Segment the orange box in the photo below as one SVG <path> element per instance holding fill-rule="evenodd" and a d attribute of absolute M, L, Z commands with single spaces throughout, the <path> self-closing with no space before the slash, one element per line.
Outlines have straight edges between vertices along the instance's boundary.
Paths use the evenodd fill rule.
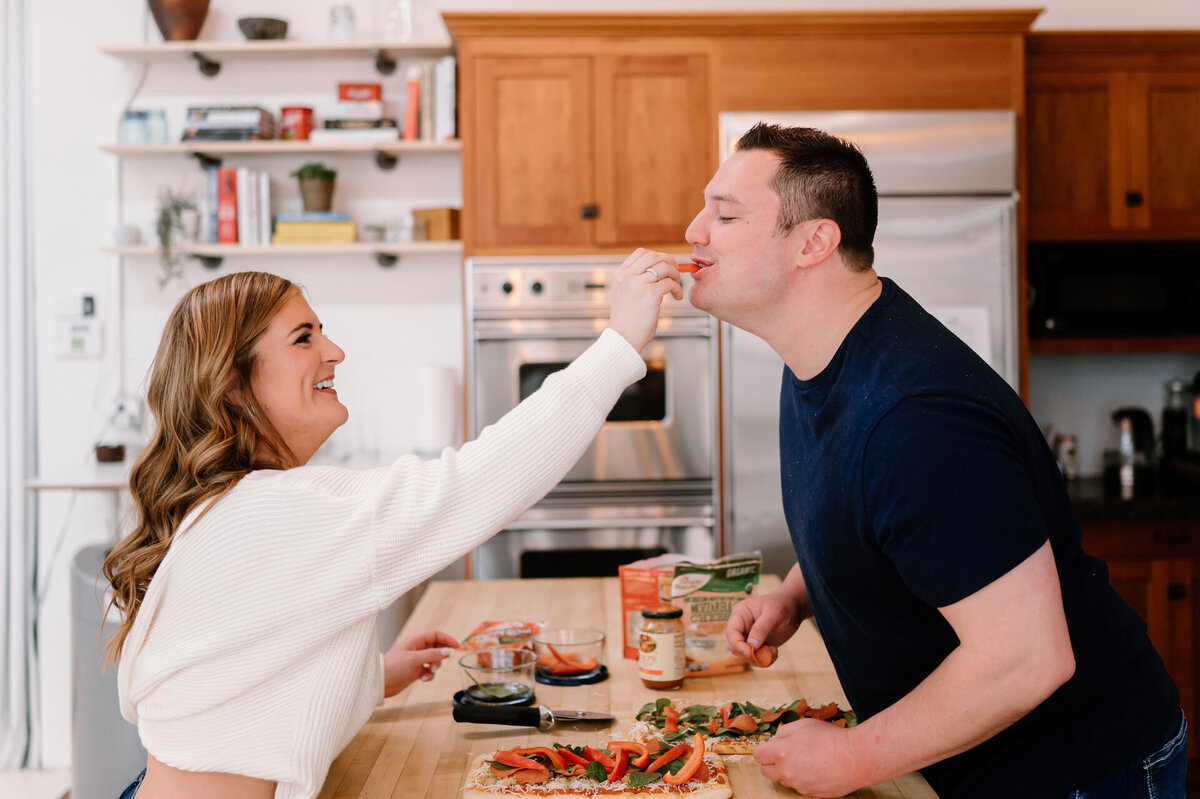
<path fill-rule="evenodd" d="M 460 209 L 448 207 L 440 208 L 414 209 L 412 213 L 414 220 L 425 219 L 425 239 L 432 241 L 455 241 L 461 239 L 460 224 Z"/>
<path fill-rule="evenodd" d="M 675 564 L 687 560 L 686 556 L 675 554 L 666 554 L 618 566 L 623 626 L 623 656 L 628 659 L 638 660 L 637 633 L 642 619 L 640 610 L 669 602 L 670 584 L 673 577 Z"/>

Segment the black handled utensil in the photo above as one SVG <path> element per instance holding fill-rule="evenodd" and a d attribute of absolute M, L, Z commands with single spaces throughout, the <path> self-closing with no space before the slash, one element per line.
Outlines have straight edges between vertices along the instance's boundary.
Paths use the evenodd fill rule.
<path fill-rule="evenodd" d="M 527 707 L 513 706 L 491 706 L 476 704 L 455 703 L 452 714 L 455 721 L 462 722 L 495 724 L 536 727 L 541 731 L 547 731 L 559 722 L 583 721 L 608 723 L 615 719 L 612 715 L 588 711 L 570 710 L 552 710 L 543 705 Z"/>

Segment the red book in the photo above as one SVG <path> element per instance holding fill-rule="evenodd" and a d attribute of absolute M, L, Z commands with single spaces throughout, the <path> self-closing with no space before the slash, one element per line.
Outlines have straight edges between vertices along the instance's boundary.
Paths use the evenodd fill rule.
<path fill-rule="evenodd" d="M 217 227 L 217 243 L 238 243 L 238 217 L 236 184 L 237 180 L 236 169 L 223 167 L 218 172 Z"/>
<path fill-rule="evenodd" d="M 404 120 L 403 140 L 416 140 L 418 136 L 419 109 L 420 95 L 420 74 L 418 70 L 410 70 L 407 83 L 406 104 Z"/>

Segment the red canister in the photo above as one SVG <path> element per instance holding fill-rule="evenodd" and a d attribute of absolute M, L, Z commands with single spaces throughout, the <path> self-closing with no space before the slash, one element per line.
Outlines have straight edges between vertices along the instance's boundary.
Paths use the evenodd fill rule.
<path fill-rule="evenodd" d="M 309 140 L 312 128 L 312 121 L 313 109 L 306 107 L 283 107 L 281 111 L 281 139 L 294 140 Z"/>

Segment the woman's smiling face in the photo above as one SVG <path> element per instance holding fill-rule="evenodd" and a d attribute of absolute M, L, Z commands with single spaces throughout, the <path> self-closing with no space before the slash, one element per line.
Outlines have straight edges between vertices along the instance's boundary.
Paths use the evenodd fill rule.
<path fill-rule="evenodd" d="M 254 347 L 255 358 L 250 379 L 253 394 L 300 464 L 305 464 L 335 430 L 348 419 L 348 411 L 340 402 L 333 387 L 334 367 L 345 359 L 345 353 L 323 334 L 321 324 L 303 296 L 297 293 L 273 319 Z"/>

